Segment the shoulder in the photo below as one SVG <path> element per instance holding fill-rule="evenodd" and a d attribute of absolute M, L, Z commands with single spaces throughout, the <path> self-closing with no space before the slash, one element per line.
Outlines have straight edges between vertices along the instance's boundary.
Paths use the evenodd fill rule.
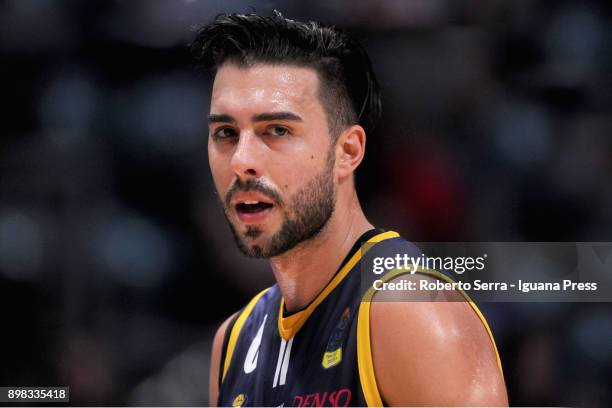
<path fill-rule="evenodd" d="M 209 374 L 209 406 L 216 406 L 217 402 L 222 373 L 221 369 L 222 369 L 221 365 L 223 361 L 222 356 L 224 353 L 224 345 L 228 328 L 236 318 L 239 312 L 236 312 L 225 320 L 216 331 L 214 336 L 211 354 L 211 360 Z"/>
<path fill-rule="evenodd" d="M 450 298 L 445 301 L 428 302 L 422 301 L 372 301 L 370 312 L 372 358 L 377 383 L 382 399 L 389 405 L 507 405 L 506 391 L 494 344 L 484 323 L 469 303 L 455 298 Z M 409 275 L 408 279 L 427 279 L 435 281 L 434 277 Z"/>

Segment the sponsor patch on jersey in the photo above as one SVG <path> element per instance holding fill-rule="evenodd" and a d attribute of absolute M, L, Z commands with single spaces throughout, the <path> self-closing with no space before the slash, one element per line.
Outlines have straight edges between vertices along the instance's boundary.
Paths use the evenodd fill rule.
<path fill-rule="evenodd" d="M 342 347 L 330 352 L 325 351 L 322 362 L 322 366 L 326 369 L 330 368 L 340 363 L 342 358 Z"/>
<path fill-rule="evenodd" d="M 241 393 L 234 398 L 232 403 L 232 407 L 241 407 L 245 404 L 247 399 L 246 395 Z"/>
<path fill-rule="evenodd" d="M 324 369 L 328 369 L 339 364 L 342 359 L 342 344 L 346 335 L 350 314 L 350 309 L 347 307 L 344 311 L 338 323 L 332 333 L 328 341 L 322 361 L 322 366 Z"/>
<path fill-rule="evenodd" d="M 301 395 L 297 395 L 294 397 L 293 406 L 298 407 L 310 407 L 308 406 L 321 407 L 327 406 L 336 407 L 346 407 L 350 405 L 352 391 L 349 389 L 344 388 L 334 391 L 315 392 Z"/>

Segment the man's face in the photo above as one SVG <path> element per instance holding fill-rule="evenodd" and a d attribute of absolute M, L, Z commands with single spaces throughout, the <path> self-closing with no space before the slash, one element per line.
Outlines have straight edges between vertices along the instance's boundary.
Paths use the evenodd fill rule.
<path fill-rule="evenodd" d="M 274 257 L 315 236 L 323 229 L 332 214 L 335 204 L 334 153 L 328 129 L 325 111 L 318 97 L 319 79 L 314 69 L 289 65 L 256 64 L 250 67 L 241 67 L 227 63 L 219 68 L 213 86 L 209 122 L 209 160 L 216 188 L 238 245 L 246 255 L 256 257 Z"/>

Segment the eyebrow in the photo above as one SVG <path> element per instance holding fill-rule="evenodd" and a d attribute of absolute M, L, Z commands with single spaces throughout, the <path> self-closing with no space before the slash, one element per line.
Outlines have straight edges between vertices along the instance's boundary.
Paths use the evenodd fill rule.
<path fill-rule="evenodd" d="M 277 120 L 302 121 L 304 120 L 301 117 L 291 112 L 271 112 L 267 113 L 263 113 L 252 116 L 251 120 L 254 122 L 269 121 Z M 208 120 L 209 123 L 223 122 L 224 123 L 237 123 L 236 119 L 229 115 L 225 114 L 210 114 Z"/>
<path fill-rule="evenodd" d="M 209 123 L 223 122 L 228 123 L 226 122 L 233 123 L 237 123 L 236 119 L 229 115 L 225 114 L 210 114 L 208 120 Z"/>
<path fill-rule="evenodd" d="M 304 121 L 301 117 L 293 113 L 289 112 L 271 112 L 269 113 L 263 113 L 256 115 L 252 116 L 252 121 L 256 122 L 261 121 L 286 120 L 293 121 Z"/>

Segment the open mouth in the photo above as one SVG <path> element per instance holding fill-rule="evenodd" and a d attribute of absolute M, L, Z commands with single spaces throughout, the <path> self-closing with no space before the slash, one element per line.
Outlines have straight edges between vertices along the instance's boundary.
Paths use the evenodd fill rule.
<path fill-rule="evenodd" d="M 240 202 L 235 206 L 238 213 L 249 214 L 254 214 L 262 212 L 273 207 L 273 204 L 260 201 L 243 201 L 245 202 Z"/>

